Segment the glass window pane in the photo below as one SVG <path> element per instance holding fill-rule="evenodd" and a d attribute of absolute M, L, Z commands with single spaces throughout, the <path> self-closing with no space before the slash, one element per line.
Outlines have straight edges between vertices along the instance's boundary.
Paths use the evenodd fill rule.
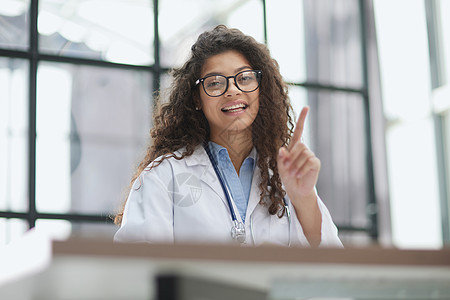
<path fill-rule="evenodd" d="M 425 4 L 423 0 L 381 1 L 373 1 L 374 8 L 380 67 L 383 107 L 386 120 L 386 151 L 389 188 L 390 212 L 393 244 L 397 247 L 406 248 L 438 248 L 442 246 L 442 234 L 437 165 L 435 131 L 432 114 L 430 62 Z M 402 18 L 400 23 L 398 17 L 401 13 Z M 417 223 L 418 219 L 427 221 Z M 427 199 L 424 206 L 423 199 Z"/>
<path fill-rule="evenodd" d="M 118 228 L 117 226 L 111 223 L 105 224 L 107 223 L 79 222 L 73 222 L 66 220 L 58 220 L 38 219 L 36 222 L 36 226 L 35 230 L 48 237 L 54 240 L 63 240 L 67 239 L 71 237 L 88 238 L 99 238 L 112 240 L 113 237 Z"/>
<path fill-rule="evenodd" d="M 112 223 L 102 223 L 84 222 L 80 223 L 76 222 L 72 222 L 72 230 L 71 235 L 72 237 L 87 238 L 102 238 L 112 240 L 114 235 L 118 229 L 118 226 Z"/>
<path fill-rule="evenodd" d="M 72 1 L 58 0 L 43 0 L 39 2 L 40 6 L 38 21 L 38 28 L 40 36 L 39 45 L 41 50 L 54 55 L 75 56 L 129 64 L 146 65 L 153 63 L 153 10 L 152 1 L 144 0 L 125 1 L 119 0 L 76 0 Z"/>
<path fill-rule="evenodd" d="M 443 125 L 444 147 L 445 163 L 447 182 L 447 195 L 450 196 L 450 109 L 446 111 L 446 112 L 443 116 Z M 448 212 L 443 212 L 443 216 L 446 213 L 448 217 L 449 215 L 450 217 L 450 199 L 447 199 L 447 206 Z M 450 220 L 447 221 L 450 222 Z"/>
<path fill-rule="evenodd" d="M 151 87 L 151 76 L 147 72 L 52 63 L 41 63 L 38 69 L 37 98 L 36 192 L 37 210 L 44 212 L 55 212 L 64 213 L 68 212 L 93 214 L 114 212 L 120 202 L 131 178 L 134 167 L 144 153 L 149 133 L 152 102 Z"/>
<path fill-rule="evenodd" d="M 370 237 L 368 233 L 364 232 L 349 232 L 339 231 L 339 237 L 342 242 L 346 247 L 349 246 L 353 247 L 370 246 L 378 246 L 377 242 L 376 242 Z"/>
<path fill-rule="evenodd" d="M 335 222 L 340 225 L 363 227 L 370 225 L 366 213 L 368 198 L 368 180 L 367 173 L 366 140 L 363 98 L 358 94 L 308 90 L 308 102 L 311 108 L 308 118 L 311 129 L 311 147 L 321 161 L 322 165 L 317 187 L 319 194 L 329 209 Z"/>
<path fill-rule="evenodd" d="M 278 0 L 266 0 L 267 20 L 267 40 L 272 56 L 276 59 L 280 66 L 281 73 L 287 82 L 302 82 L 306 81 L 305 36 L 303 5 L 302 1 L 294 0 L 285 0 L 281 6 Z"/>
<path fill-rule="evenodd" d="M 395 246 L 401 248 L 433 248 L 437 249 L 442 247 L 442 233 L 438 183 L 434 128 L 433 119 L 430 117 L 414 121 L 394 124 L 390 126 L 386 134 L 387 160 L 389 171 L 390 208 L 392 228 L 392 238 Z M 426 205 L 423 204 L 426 198 Z"/>
<path fill-rule="evenodd" d="M 0 247 L 10 243 L 11 242 L 21 237 L 28 229 L 28 225 L 27 221 L 20 219 L 12 219 L 0 218 Z"/>
<path fill-rule="evenodd" d="M 359 1 L 355 0 L 303 0 L 304 6 L 303 10 L 305 22 L 305 32 L 307 81 L 318 82 L 324 84 L 329 84 L 346 86 L 358 88 L 363 84 L 362 75 L 361 35 Z M 285 26 L 287 29 L 291 26 Z"/>
<path fill-rule="evenodd" d="M 442 50 L 443 60 L 444 60 L 443 65 L 443 70 L 444 82 L 450 86 L 450 19 L 447 15 L 446 12 L 450 11 L 450 1 L 446 0 L 440 0 L 439 3 L 440 9 L 439 9 L 441 25 Z"/>
<path fill-rule="evenodd" d="M 260 42 L 264 41 L 263 7 L 261 0 L 195 0 L 191 1 L 177 0 L 159 0 L 159 29 L 161 53 L 161 65 L 165 67 L 176 67 L 182 65 L 188 56 L 192 45 L 196 40 L 199 34 L 206 30 L 208 30 L 219 24 L 224 24 L 230 27 L 238 28 L 245 33 L 251 35 Z"/>
<path fill-rule="evenodd" d="M 408 0 L 388 2 L 379 0 L 374 2 L 375 21 L 377 25 L 377 45 L 379 53 L 380 71 L 380 76 L 382 91 L 383 109 L 387 119 L 393 123 L 422 118 L 430 113 L 431 107 L 430 95 L 431 87 L 427 28 L 424 1 L 418 0 L 412 1 Z M 402 17 L 402 21 L 398 22 L 398 14 L 404 10 L 407 5 L 408 9 Z M 397 38 L 402 35 L 402 39 Z"/>
<path fill-rule="evenodd" d="M 2 0 L 0 7 L 0 48 L 5 48 L 21 50 L 27 49 L 29 44 L 29 12 L 30 0 Z"/>
<path fill-rule="evenodd" d="M 11 211 L 23 211 L 27 209 L 28 199 L 27 179 L 28 165 L 28 91 L 28 62 L 20 59 L 14 59 L 0 58 L 0 167 L 0 210 Z"/>
<path fill-rule="evenodd" d="M 307 90 L 301 87 L 295 86 L 289 86 L 289 96 L 292 107 L 293 107 L 294 115 L 290 116 L 295 125 L 301 111 L 304 106 L 308 105 L 308 98 Z M 303 139 L 307 145 L 311 145 L 310 133 L 309 118 L 307 118 L 305 122 L 305 127 L 303 133 Z"/>
<path fill-rule="evenodd" d="M 53 220 L 37 219 L 35 226 L 35 231 L 38 232 L 44 236 L 49 238 L 53 240 L 64 240 L 70 237 L 72 227 L 70 222 L 65 220 Z"/>

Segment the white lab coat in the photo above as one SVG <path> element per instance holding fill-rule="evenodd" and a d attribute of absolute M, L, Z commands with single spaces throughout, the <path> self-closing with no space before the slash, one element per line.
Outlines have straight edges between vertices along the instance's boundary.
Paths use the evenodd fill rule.
<path fill-rule="evenodd" d="M 222 188 L 203 146 L 198 146 L 192 155 L 180 160 L 172 158 L 165 159 L 160 165 L 150 170 L 143 171 L 133 185 L 126 204 L 121 227 L 114 236 L 114 240 L 118 242 L 146 242 L 153 243 L 157 242 L 172 243 L 188 242 L 217 243 L 237 243 L 231 237 L 232 220 L 229 207 Z M 281 219 L 276 215 L 270 215 L 266 206 L 260 204 L 260 191 L 258 185 L 260 178 L 259 168 L 256 166 L 254 171 L 248 205 L 245 219 L 246 245 L 276 244 L 287 246 L 290 238 L 292 246 L 309 246 L 294 209 L 287 196 L 286 197 L 291 213 L 291 219 L 290 226 L 286 214 Z M 318 198 L 319 207 L 322 214 L 322 229 L 321 246 L 341 247 L 342 245 L 337 235 L 337 229 L 333 222 L 329 213 L 322 201 Z M 237 207 L 232 203 L 239 222 L 241 219 Z M 177 151 L 175 155 L 180 156 L 182 151 Z"/>

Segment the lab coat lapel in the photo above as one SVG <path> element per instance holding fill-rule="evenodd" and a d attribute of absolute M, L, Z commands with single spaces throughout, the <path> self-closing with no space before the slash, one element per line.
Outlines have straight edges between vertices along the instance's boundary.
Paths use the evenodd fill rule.
<path fill-rule="evenodd" d="M 260 193 L 259 184 L 261 180 L 260 171 L 259 167 L 256 165 L 253 174 L 250 193 L 249 198 L 246 214 L 246 216 L 245 220 L 250 220 L 250 217 L 253 212 L 260 201 Z M 255 163 L 256 164 L 256 160 Z"/>
<path fill-rule="evenodd" d="M 228 206 L 222 187 L 212 166 L 208 156 L 206 152 L 202 146 L 198 146 L 194 153 L 190 156 L 185 159 L 187 166 L 190 167 L 201 166 L 200 170 L 199 179 L 211 188 L 220 198 Z"/>

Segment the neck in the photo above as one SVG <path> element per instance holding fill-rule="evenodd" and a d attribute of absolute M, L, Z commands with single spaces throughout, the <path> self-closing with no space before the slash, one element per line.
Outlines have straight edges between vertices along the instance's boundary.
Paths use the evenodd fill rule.
<path fill-rule="evenodd" d="M 229 131 L 223 134 L 219 135 L 211 136 L 211 141 L 226 148 L 229 154 L 232 163 L 238 175 L 239 175 L 239 171 L 245 158 L 249 155 L 253 147 L 252 137 L 251 134 L 251 129 L 243 131 L 237 132 L 233 131 Z"/>

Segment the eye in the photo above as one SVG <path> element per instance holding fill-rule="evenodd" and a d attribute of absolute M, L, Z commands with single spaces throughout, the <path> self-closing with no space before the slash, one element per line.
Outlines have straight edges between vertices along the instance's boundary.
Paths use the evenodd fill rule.
<path fill-rule="evenodd" d="M 240 75 L 237 80 L 238 80 L 238 82 L 243 84 L 247 84 L 256 80 L 256 78 L 254 72 L 247 72 L 240 74 Z"/>
<path fill-rule="evenodd" d="M 206 87 L 209 88 L 213 88 L 222 86 L 223 84 L 222 82 L 218 80 L 213 80 L 215 81 L 209 81 L 206 83 Z"/>
<path fill-rule="evenodd" d="M 205 78 L 204 84 L 205 82 L 205 88 L 209 89 L 213 89 L 222 88 L 225 84 L 225 82 L 222 77 L 216 76 L 212 77 L 210 77 L 206 79 Z"/>

